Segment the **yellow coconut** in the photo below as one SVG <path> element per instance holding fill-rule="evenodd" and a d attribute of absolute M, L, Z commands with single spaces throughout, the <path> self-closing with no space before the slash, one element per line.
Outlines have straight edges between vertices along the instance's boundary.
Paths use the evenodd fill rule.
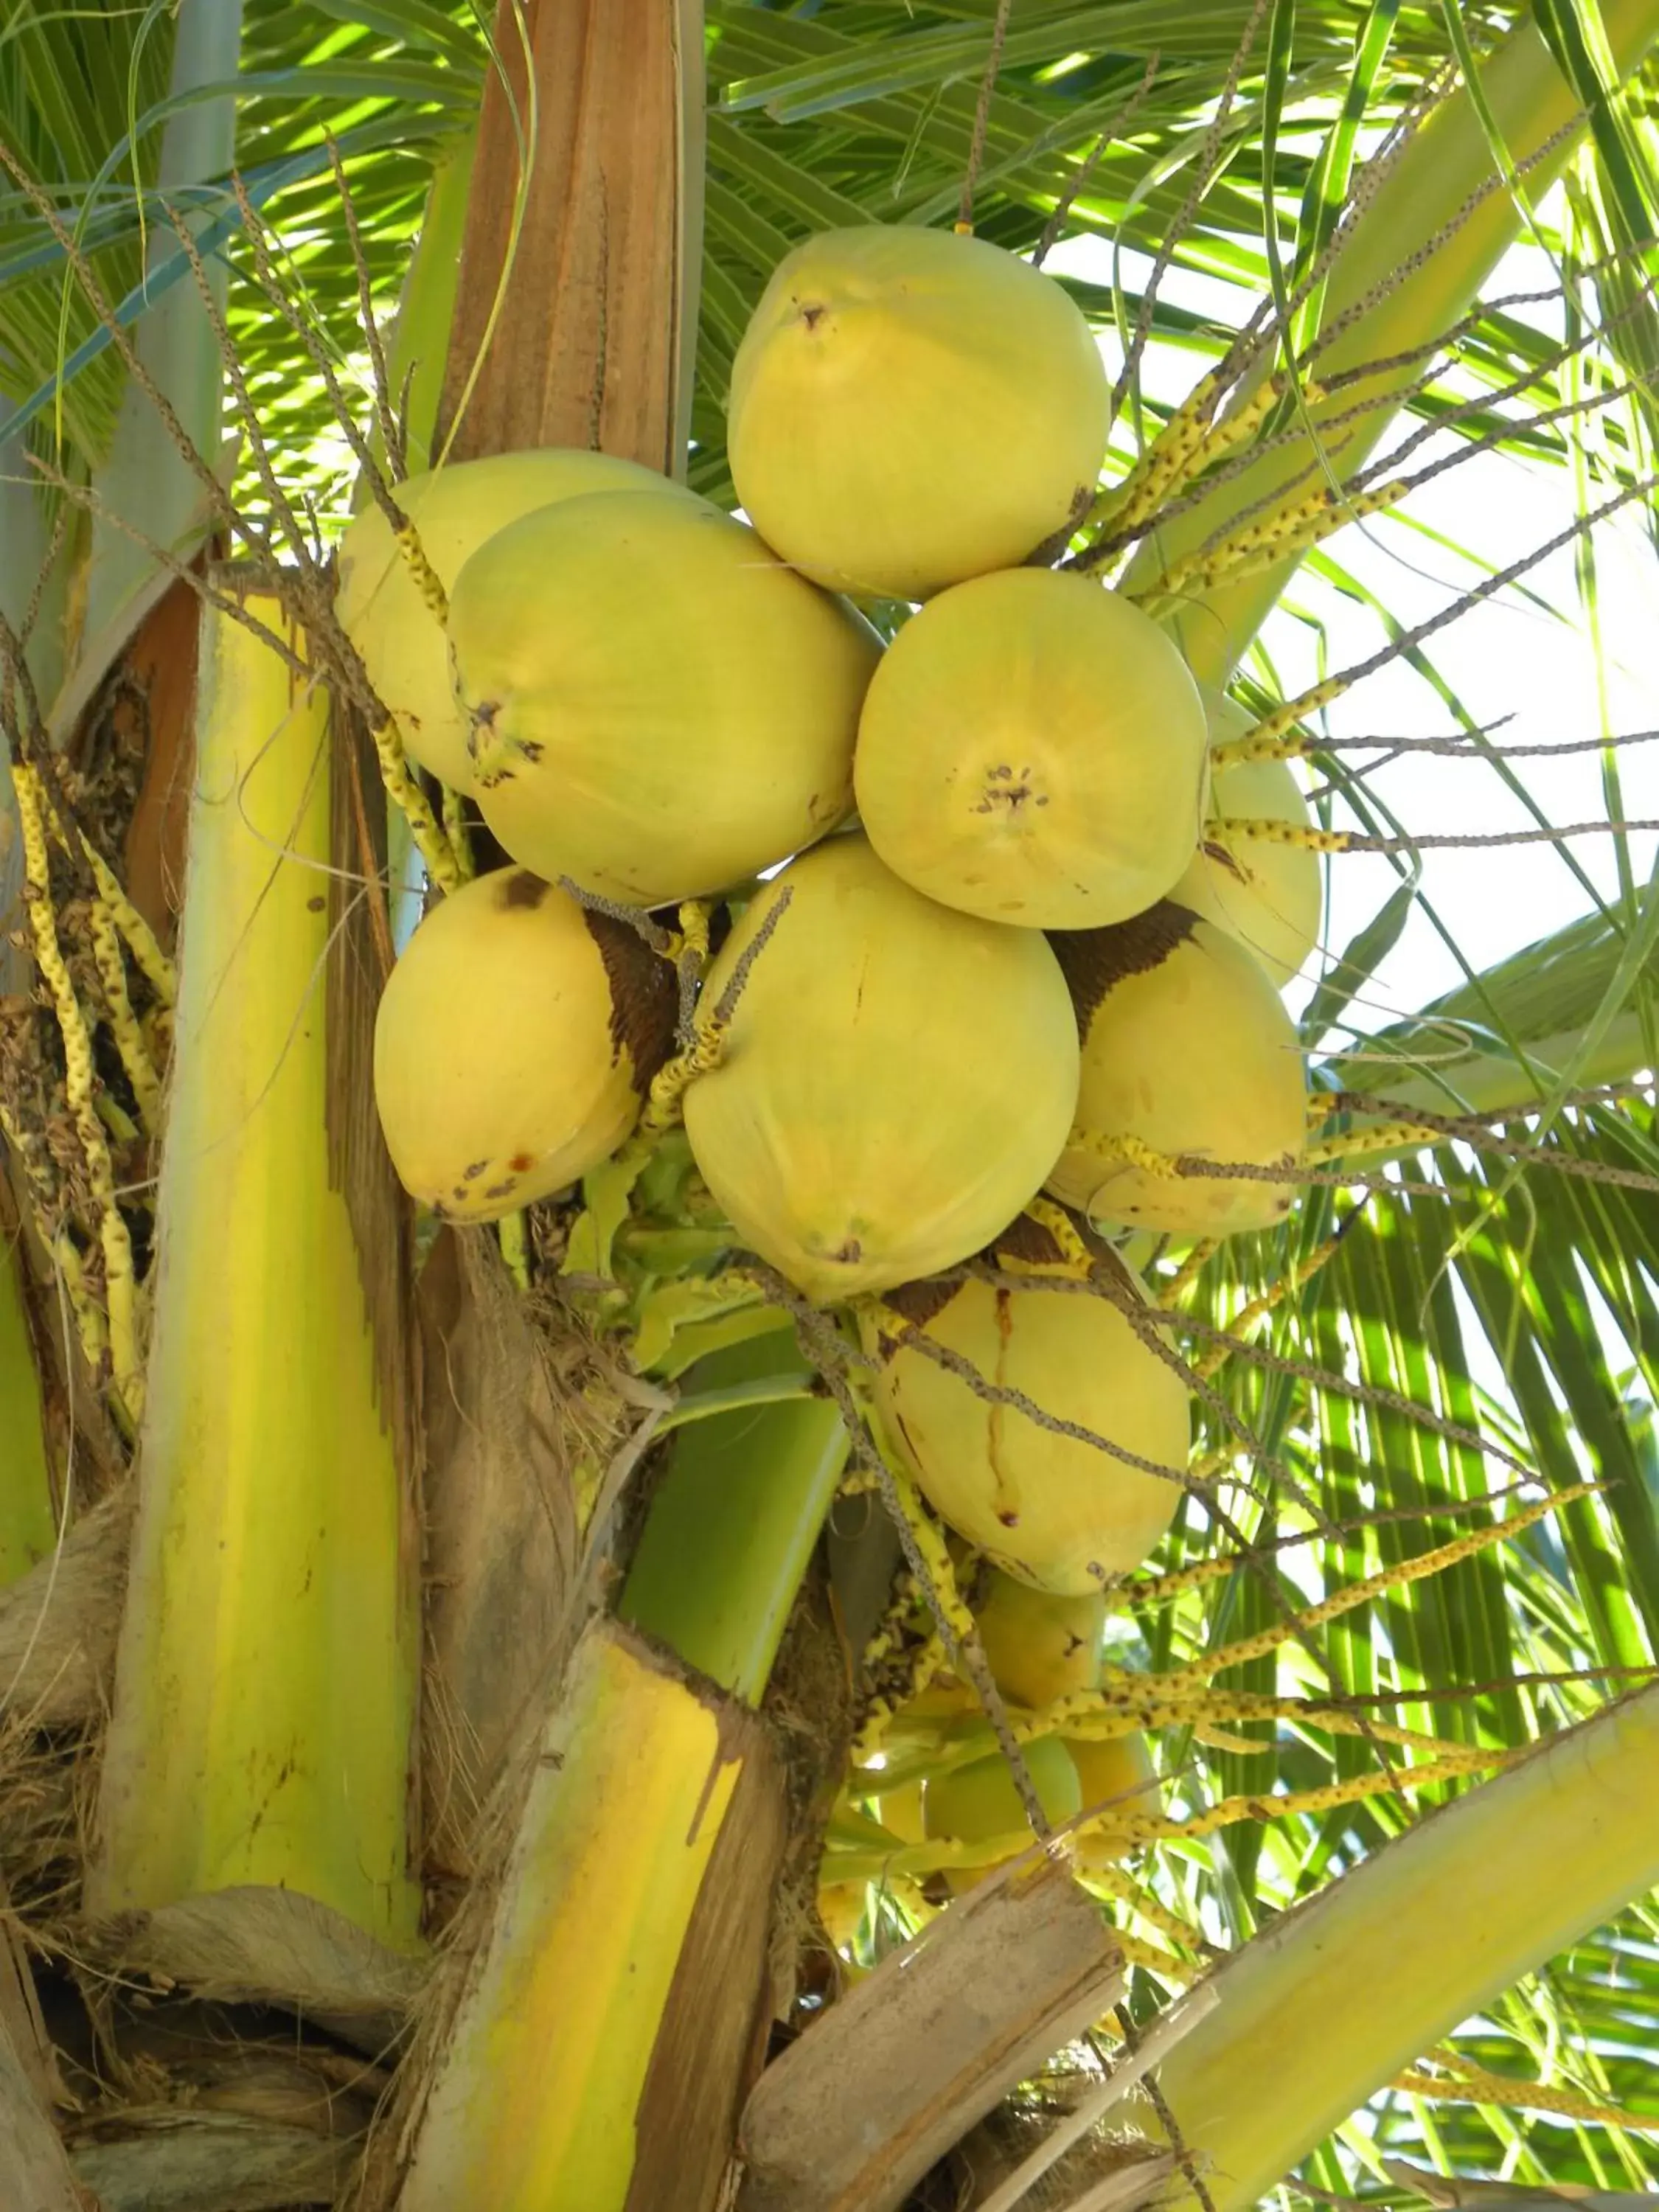
<path fill-rule="evenodd" d="M 1095 491 L 1108 430 L 1109 382 L 1085 318 L 1060 285 L 1000 247 L 943 230 L 873 225 L 811 238 L 778 264 L 733 361 L 727 447 L 739 501 L 766 539 L 806 574 L 833 588 L 916 600 L 961 580 L 1018 563 L 1078 516 Z"/>
<path fill-rule="evenodd" d="M 1101 1224 L 1209 1238 L 1272 1225 L 1289 1211 L 1296 1187 L 1291 1181 L 1170 1172 L 1176 1158 L 1279 1170 L 1293 1170 L 1305 1149 L 1304 1067 L 1295 1030 L 1267 975 L 1237 939 L 1167 900 L 1123 926 L 1051 938 L 1072 988 L 1085 1043 L 1076 1128 L 1047 1188 Z M 1125 1157 L 1124 1142 L 1153 1158 Z"/>
<path fill-rule="evenodd" d="M 883 1743 L 889 1752 L 937 1741 L 941 1735 L 951 1732 L 957 1723 L 976 1723 L 981 1716 L 981 1702 L 972 1686 L 949 1674 L 936 1674 L 926 1688 L 908 1698 L 896 1710 L 889 1723 Z"/>
<path fill-rule="evenodd" d="M 1280 988 L 1297 975 L 1319 937 L 1322 909 L 1322 870 L 1318 854 L 1306 848 L 1270 842 L 1228 828 L 1255 820 L 1283 822 L 1306 828 L 1312 820 L 1306 799 L 1291 765 L 1285 761 L 1235 762 L 1213 770 L 1204 840 L 1169 896 L 1246 944 Z M 1254 724 L 1246 708 L 1210 687 L 1200 685 L 1212 745 L 1220 745 L 1247 733 Z"/>
<path fill-rule="evenodd" d="M 1124 1820 L 1159 1812 L 1159 1796 L 1150 1750 L 1143 1735 L 1136 1735 L 1111 1740 L 1064 1739 L 1079 1782 L 1082 1806 L 1086 1813 L 1106 1806 L 1109 1810 L 1099 1830 L 1079 1834 L 1075 1845 L 1076 1858 L 1083 1869 L 1109 1865 L 1125 1855 L 1119 1837 Z"/>
<path fill-rule="evenodd" d="M 459 790 L 470 787 L 465 721 L 453 697 L 445 629 L 424 601 L 380 507 L 370 504 L 355 519 L 341 543 L 336 612 L 362 659 L 377 695 L 396 717 L 407 750 L 418 764 Z M 397 488 L 397 501 L 416 526 L 423 554 L 447 592 L 452 589 L 463 563 L 489 536 L 534 509 L 597 491 L 656 491 L 690 501 L 695 496 L 653 470 L 624 459 L 583 450 L 550 448 L 491 456 L 413 476 Z"/>
<path fill-rule="evenodd" d="M 709 973 L 703 1002 L 716 1006 L 762 925 L 787 892 L 789 902 L 741 985 L 720 1063 L 689 1088 L 685 1123 L 697 1166 L 743 1241 L 811 1297 L 826 1302 L 903 1282 L 963 1261 L 1008 1224 L 1053 1166 L 1073 1115 L 1077 1080 L 1077 1026 L 1058 965 L 1042 935 L 977 921 L 929 902 L 890 873 L 861 836 L 840 836 L 796 860 L 750 902 Z"/>
<path fill-rule="evenodd" d="M 701 502 L 602 493 L 538 510 L 495 534 L 463 567 L 450 600 L 450 629 L 458 692 L 470 718 L 475 792 L 489 826 L 512 856 L 552 880 L 563 876 L 617 901 L 647 906 L 720 890 L 811 844 L 847 814 L 857 713 L 880 647 L 874 632 L 847 607 L 788 569 L 747 527 Z"/>
<path fill-rule="evenodd" d="M 1137 1734 L 1112 1739 L 1066 1738 L 1066 1744 L 1079 1780 L 1084 1807 L 1091 1809 L 1121 1799 L 1126 1814 L 1157 1809 L 1157 1790 L 1151 1752 L 1144 1735 Z"/>
<path fill-rule="evenodd" d="M 973 1607 L 989 1670 L 1005 1697 L 1024 1707 L 1038 1711 L 1064 1696 L 1098 1686 L 1107 1601 L 1100 1589 L 1074 1596 L 1054 1595 L 994 1570 L 988 1572 Z"/>
<path fill-rule="evenodd" d="M 1200 835 L 1206 736 L 1204 710 L 1194 678 L 1164 631 L 1131 603 L 1079 574 L 1021 568 L 965 582 L 929 603 L 901 629 L 872 680 L 860 719 L 854 776 L 860 820 L 878 853 L 905 881 L 944 903 L 994 920 L 1039 927 L 1081 928 L 1123 921 L 1164 896 L 1188 866 Z"/>
<path fill-rule="evenodd" d="M 965 1378 L 913 1346 L 900 1346 L 884 1369 L 876 1394 L 883 1424 L 932 1504 L 951 1526 L 1011 1574 L 1061 1597 L 1082 1597 L 1138 1565 L 1165 1531 L 1179 1498 L 1190 1442 L 1188 1400 L 1178 1375 L 1143 1341 L 1125 1314 L 1103 1295 L 994 1285 L 975 1279 L 954 1288 L 913 1285 L 888 1302 L 995 1389 L 1018 1393 L 1055 1419 L 1083 1429 L 1149 1466 L 1135 1466 L 1100 1445 L 1048 1429 L 1013 1403 L 988 1401 Z M 1142 1295 L 1127 1268 L 1121 1269 L 1125 1296 Z"/>
<path fill-rule="evenodd" d="M 672 970 L 622 923 L 591 911 L 525 870 L 506 869 L 481 877 L 442 902 L 422 921 L 392 971 L 379 1006 L 374 1038 L 374 1093 L 389 1152 L 405 1188 L 441 1217 L 457 1221 L 487 1221 L 571 1183 L 611 1153 L 635 1127 L 648 1081 L 672 1047 L 678 995 Z"/>
<path fill-rule="evenodd" d="M 1030 1838 L 1030 1823 L 1010 1766 L 1000 1750 L 988 1757 L 971 1762 L 927 1781 L 922 1790 L 922 1818 L 927 1839 L 951 1838 L 971 1847 L 984 1847 L 1010 1838 Z M 1042 1736 L 1022 1747 L 1025 1764 L 1039 1802 L 1051 1826 L 1058 1827 L 1080 1812 L 1084 1802 L 1078 1774 L 1066 1744 L 1056 1735 Z"/>
<path fill-rule="evenodd" d="M 837 1952 L 849 1953 L 853 1950 L 866 1915 L 868 1899 L 866 1882 L 830 1883 L 820 1887 L 816 1901 L 821 1925 Z"/>

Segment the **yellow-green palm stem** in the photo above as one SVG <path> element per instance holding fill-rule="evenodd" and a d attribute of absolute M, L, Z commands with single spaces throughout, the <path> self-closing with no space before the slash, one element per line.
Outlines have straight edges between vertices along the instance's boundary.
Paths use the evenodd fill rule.
<path fill-rule="evenodd" d="M 1202 2161 L 1215 2212 L 1243 2212 L 1381 2086 L 1519 1978 L 1615 1913 L 1659 1880 L 1659 1688 L 1650 1688 L 1570 1732 L 1401 1837 L 1260 1935 L 1213 1976 L 1218 2003 L 1165 2061 L 1159 2084 L 1188 2146 Z"/>
<path fill-rule="evenodd" d="M 501 1884 L 497 1913 L 423 2112 L 399 2212 L 456 2212 L 463 2205 L 503 2212 L 620 2212 L 629 2199 L 636 2147 L 635 2121 L 686 1933 L 743 1768 L 743 1753 L 723 1724 L 720 1700 L 690 1688 L 676 1668 L 618 1622 L 599 1620 L 583 1637 L 544 1734 L 537 1772 Z"/>
<path fill-rule="evenodd" d="M 55 1535 L 54 1510 L 45 1437 L 39 1374 L 18 1273 L 21 1255 L 9 1248 L 0 1235 L 0 1588 L 15 1580 L 51 1551 Z"/>
<path fill-rule="evenodd" d="M 835 1406 L 825 1399 L 803 1395 L 689 1423 L 676 1437 L 617 1609 L 624 1620 L 668 1644 L 689 1664 L 749 1704 L 759 1703 L 788 1616 L 846 1463 L 848 1439 Z M 772 1334 L 735 1346 L 698 1364 L 682 1385 L 685 1396 L 776 1376 L 802 1382 L 808 1373 L 791 1336 Z"/>
<path fill-rule="evenodd" d="M 1312 365 L 1322 381 L 1421 347 L 1465 314 L 1501 254 L 1520 233 L 1522 219 L 1514 195 L 1499 181 L 1449 237 L 1431 243 L 1498 171 L 1476 102 L 1463 87 L 1422 125 L 1354 223 L 1329 272 L 1323 313 L 1326 327 L 1361 303 L 1404 265 L 1411 272 L 1373 307 L 1358 313 Z M 1522 173 L 1522 191 L 1534 204 L 1573 151 L 1578 102 L 1531 21 L 1523 20 L 1483 67 L 1480 88 L 1510 162 Z M 1144 590 L 1255 502 L 1279 492 L 1285 515 L 1303 505 L 1314 448 L 1305 434 L 1293 439 L 1170 521 L 1139 550 L 1124 579 L 1129 590 Z M 1216 583 L 1171 618 L 1184 653 L 1201 679 L 1220 684 L 1246 649 L 1297 566 L 1294 554 L 1237 581 Z M 1604 0 L 1601 15 L 1617 71 L 1627 78 L 1659 35 L 1659 14 L 1647 0 Z M 1387 429 L 1391 411 L 1384 406 L 1350 424 L 1340 461 L 1343 474 L 1358 468 Z M 1343 389 L 1333 404 L 1346 410 L 1374 393 L 1405 393 L 1421 366 L 1417 359 Z"/>
<path fill-rule="evenodd" d="M 411 1942 L 419 1901 L 410 1875 L 406 1811 L 417 1662 L 417 1553 L 390 1437 L 376 1400 L 376 1367 L 347 1204 L 331 1180 L 326 1128 L 329 799 L 327 699 L 299 690 L 279 657 L 242 626 L 210 611 L 204 620 L 174 1059 L 159 1191 L 154 1328 L 131 1577 L 102 1783 L 100 1849 L 88 1886 L 94 1911 L 146 1907 L 242 1883 L 281 1886 L 321 1899 L 386 1943 Z M 260 599 L 254 613 L 285 629 L 279 605 Z"/>

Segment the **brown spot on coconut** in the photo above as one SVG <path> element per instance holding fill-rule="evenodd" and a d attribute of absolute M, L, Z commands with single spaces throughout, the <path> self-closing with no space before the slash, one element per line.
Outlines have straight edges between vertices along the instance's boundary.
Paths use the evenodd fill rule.
<path fill-rule="evenodd" d="M 499 896 L 503 906 L 532 908 L 538 905 L 550 887 L 541 878 L 524 868 L 502 871 L 487 880 L 499 883 Z"/>

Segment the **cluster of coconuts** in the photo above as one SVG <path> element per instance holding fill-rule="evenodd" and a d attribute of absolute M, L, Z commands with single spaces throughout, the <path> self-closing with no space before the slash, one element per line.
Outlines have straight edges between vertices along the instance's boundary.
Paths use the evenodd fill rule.
<path fill-rule="evenodd" d="M 1030 1844 L 1030 1828 L 1012 1771 L 998 1748 L 973 1686 L 946 1675 L 908 1698 L 892 1714 L 881 1739 L 885 1767 L 927 1767 L 927 1775 L 880 1787 L 879 1771 L 855 1770 L 829 1827 L 817 1896 L 820 1919 L 840 1947 L 851 1948 L 865 1914 L 866 1875 L 843 1872 L 848 1850 L 864 1861 L 916 1869 L 945 1894 L 960 1894 Z M 994 1569 L 980 1574 L 972 1608 L 984 1656 L 1013 1717 L 1024 1719 L 1074 1692 L 1098 1690 L 1102 1684 L 1108 1599 L 1100 1591 L 1072 1599 L 1053 1597 Z M 1160 1808 L 1147 1740 L 1138 1733 L 1103 1738 L 1067 1735 L 1063 1728 L 1033 1735 L 1022 1747 L 1027 1773 L 1050 1826 L 1057 1829 L 1086 1814 L 1091 1823 L 1073 1843 L 1073 1865 L 1086 1876 L 1125 1855 L 1125 1826 Z"/>
<path fill-rule="evenodd" d="M 1043 1190 L 1103 1227 L 1206 1238 L 1270 1224 L 1285 1212 L 1305 1127 L 1303 1064 L 1276 987 L 1302 963 L 1319 926 L 1318 864 L 1303 849 L 1228 836 L 1228 820 L 1307 815 L 1285 767 L 1209 769 L 1209 750 L 1249 720 L 1196 684 L 1166 632 L 1133 604 L 1052 560 L 1095 494 L 1108 432 L 1109 388 L 1095 339 L 1064 289 L 1022 260 L 972 236 L 878 225 L 809 240 L 775 270 L 735 358 L 727 448 L 744 523 L 644 468 L 590 453 L 539 451 L 452 466 L 403 484 L 398 495 L 448 602 L 440 623 L 380 513 L 361 516 L 343 545 L 338 612 L 416 763 L 469 799 L 511 861 L 441 901 L 419 926 L 383 994 L 374 1048 L 377 1102 L 392 1161 L 414 1197 L 448 1220 L 486 1221 L 572 1184 L 625 1141 L 674 1040 L 674 976 L 628 925 L 571 893 L 642 911 L 725 896 L 736 919 L 702 986 L 712 1007 L 778 910 L 736 994 L 721 1050 L 684 1093 L 685 1130 L 699 1172 L 744 1246 L 816 1302 L 896 1293 L 988 1249 Z M 1134 1322 L 1138 1284 L 1117 1302 L 969 1280 L 920 1287 L 927 1332 L 943 1347 L 1121 1455 L 1041 1428 L 909 1346 L 887 1358 L 877 1415 L 934 1506 L 960 1534 L 1041 1589 L 1085 1595 L 1139 1563 L 1168 1523 L 1189 1447 L 1187 1395 Z M 886 648 L 854 601 L 913 607 Z M 1264 1176 L 1171 1176 L 1176 1155 L 1258 1169 Z"/>

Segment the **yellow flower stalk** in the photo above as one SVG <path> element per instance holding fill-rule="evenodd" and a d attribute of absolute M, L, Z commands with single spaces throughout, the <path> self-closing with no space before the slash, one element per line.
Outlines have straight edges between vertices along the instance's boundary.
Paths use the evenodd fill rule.
<path fill-rule="evenodd" d="M 390 1434 L 376 1398 L 374 1357 L 344 1196 L 331 1185 L 325 1123 L 329 829 L 328 702 L 246 628 L 211 612 L 205 618 L 168 1127 L 159 1188 L 159 1251 L 131 1570 L 88 1893 L 94 1911 L 150 1906 L 237 1885 L 275 1885 L 315 1898 L 392 1946 L 415 1940 L 419 1897 L 410 1871 L 410 1762 L 417 1668 L 416 1553 Z M 273 599 L 251 599 L 248 611 L 278 631 L 287 620 Z"/>
<path fill-rule="evenodd" d="M 1358 218 L 1331 268 L 1322 315 L 1324 328 L 1356 308 L 1404 266 L 1410 273 L 1346 325 L 1310 366 L 1321 380 L 1419 349 L 1466 313 L 1502 253 L 1522 232 L 1518 199 L 1502 180 L 1483 120 L 1467 86 L 1459 88 L 1419 131 Z M 1523 19 L 1481 69 L 1480 88 L 1526 202 L 1534 208 L 1573 151 L 1584 123 L 1577 97 L 1531 21 Z M 1291 531 L 1298 509 L 1325 494 L 1330 479 L 1324 466 L 1304 476 L 1316 448 L 1304 434 L 1291 439 L 1218 490 L 1179 514 L 1140 548 L 1124 581 L 1131 592 L 1146 592 L 1246 508 L 1277 494 L 1271 507 L 1250 517 L 1251 536 L 1265 548 L 1276 527 Z M 1254 565 L 1249 575 L 1189 593 L 1171 625 L 1195 674 L 1219 684 L 1243 653 L 1296 568 L 1304 548 L 1290 535 L 1283 557 Z M 1603 0 L 1601 14 L 1617 70 L 1627 78 L 1659 36 L 1659 15 L 1647 0 Z M 1395 408 L 1386 404 L 1346 427 L 1328 467 L 1340 478 L 1358 468 L 1388 429 Z M 1420 351 L 1395 368 L 1340 391 L 1324 404 L 1325 412 L 1346 411 L 1363 398 L 1402 393 L 1428 363 Z M 1439 235 L 1466 201 L 1492 185 L 1450 236 Z M 1251 391 L 1275 365 L 1270 356 L 1251 382 Z"/>
<path fill-rule="evenodd" d="M 1659 1880 L 1659 1686 L 1617 1705 L 1436 1814 L 1259 1935 L 1212 1978 L 1218 2002 L 1165 2062 L 1159 2084 L 1188 2148 L 1200 2160 L 1215 2212 L 1243 2212 L 1370 2095 L 1516 1980 L 1612 1916 Z"/>

